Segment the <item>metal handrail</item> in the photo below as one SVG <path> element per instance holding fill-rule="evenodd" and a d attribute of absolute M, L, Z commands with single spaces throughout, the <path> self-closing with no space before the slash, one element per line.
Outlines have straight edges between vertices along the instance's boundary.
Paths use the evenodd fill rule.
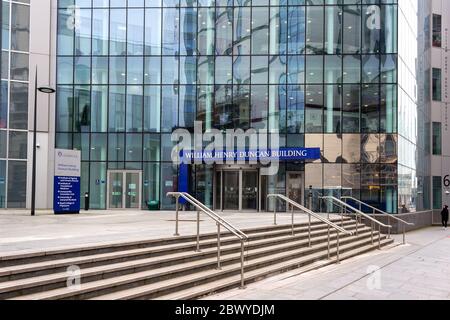
<path fill-rule="evenodd" d="M 408 222 L 399 218 L 394 215 L 385 212 L 364 202 L 353 197 L 347 196 L 343 196 L 345 197 L 341 197 L 341 199 L 354 201 L 359 204 L 359 210 L 362 211 L 361 205 L 365 206 L 368 208 L 373 210 L 373 213 L 378 212 L 380 215 L 385 216 L 388 218 L 388 224 L 389 224 L 391 218 L 403 224 L 403 244 L 406 244 L 406 225 L 411 226 L 415 226 L 415 224 L 410 222 Z M 389 233 L 388 235 L 390 239 L 390 228 L 388 229 Z"/>
<path fill-rule="evenodd" d="M 349 209 L 353 211 L 356 216 L 356 224 L 358 224 L 358 214 L 360 223 L 363 217 L 371 222 L 371 238 L 372 246 L 374 243 L 374 224 L 378 224 L 378 248 L 381 249 L 381 227 L 391 229 L 392 227 L 391 225 L 387 225 L 371 217 L 360 210 L 333 196 L 319 196 L 320 199 L 327 200 L 332 202 L 332 204 L 339 204 L 341 208 L 345 210 Z M 344 212 L 341 212 L 342 216 L 344 215 Z"/>
<path fill-rule="evenodd" d="M 328 225 L 328 259 L 330 259 L 330 228 L 335 229 L 337 234 L 337 263 L 340 263 L 340 241 L 339 234 L 344 233 L 351 236 L 354 233 L 348 231 L 327 219 L 323 217 L 309 209 L 308 209 L 287 197 L 283 195 L 279 194 L 269 194 L 266 198 L 273 198 L 282 200 L 291 205 L 291 220 L 292 236 L 295 236 L 294 225 L 294 207 L 302 211 L 307 214 L 309 218 L 308 227 L 308 233 L 309 247 L 311 247 L 311 216 L 323 222 Z M 274 225 L 276 225 L 276 216 L 277 212 L 275 203 L 274 212 Z"/>
<path fill-rule="evenodd" d="M 176 223 L 174 236 L 179 236 L 179 201 L 180 197 L 184 199 L 191 204 L 197 209 L 197 240 L 196 251 L 200 253 L 200 212 L 202 212 L 216 222 L 217 228 L 217 269 L 221 270 L 221 225 L 240 240 L 241 244 L 241 288 L 245 288 L 244 273 L 244 251 L 245 249 L 244 242 L 248 240 L 248 236 L 243 232 L 224 219 L 197 199 L 188 193 L 184 192 L 168 192 L 166 197 L 175 197 L 176 201 Z"/>

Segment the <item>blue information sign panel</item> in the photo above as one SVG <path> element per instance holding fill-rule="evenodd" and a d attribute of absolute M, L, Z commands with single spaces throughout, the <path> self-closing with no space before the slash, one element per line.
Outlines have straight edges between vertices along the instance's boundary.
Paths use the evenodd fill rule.
<path fill-rule="evenodd" d="M 80 213 L 80 180 L 81 158 L 80 151 L 56 149 L 55 152 L 55 165 L 54 188 L 54 210 L 55 214 L 61 214 Z"/>
<path fill-rule="evenodd" d="M 80 177 L 66 177 L 54 176 L 54 209 L 55 213 L 79 213 L 80 209 Z"/>

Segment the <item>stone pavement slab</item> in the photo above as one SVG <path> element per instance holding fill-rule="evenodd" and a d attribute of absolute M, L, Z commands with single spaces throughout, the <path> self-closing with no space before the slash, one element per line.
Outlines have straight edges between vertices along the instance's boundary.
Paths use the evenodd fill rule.
<path fill-rule="evenodd" d="M 105 244 L 112 242 L 146 240 L 172 237 L 175 230 L 175 211 L 93 211 L 83 212 L 79 215 L 54 215 L 49 211 L 39 211 L 36 217 L 31 217 L 28 211 L 20 210 L 0 210 L 0 255 L 18 251 L 27 251 L 55 249 L 80 245 Z M 219 214 L 240 229 L 268 226 L 273 225 L 273 213 L 243 213 L 225 212 Z M 194 235 L 196 231 L 196 212 L 180 212 L 179 234 L 184 235 Z M 201 233 L 215 232 L 217 228 L 214 222 L 207 216 L 201 214 Z M 276 216 L 278 224 L 291 225 L 291 214 L 280 213 Z M 295 223 L 307 222 L 307 216 L 303 214 L 296 214 Z"/>
<path fill-rule="evenodd" d="M 239 299 L 267 299 L 277 299 L 277 297 L 286 297 L 290 300 L 416 300 L 436 299 L 441 300 L 450 300 L 450 231 L 445 231 L 440 228 L 435 227 L 415 231 L 407 234 L 408 245 L 398 245 L 401 241 L 401 236 L 395 236 L 397 245 L 378 251 L 371 252 L 336 264 L 298 275 L 295 270 L 248 285 L 245 290 L 237 289 L 203 298 L 214 300 Z"/>

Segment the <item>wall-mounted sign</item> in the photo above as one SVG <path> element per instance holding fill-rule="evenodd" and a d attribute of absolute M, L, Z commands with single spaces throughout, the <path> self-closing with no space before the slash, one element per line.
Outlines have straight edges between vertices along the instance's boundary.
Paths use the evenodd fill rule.
<path fill-rule="evenodd" d="M 290 161 L 313 160 L 320 159 L 321 154 L 320 152 L 320 148 L 282 148 L 280 149 L 248 150 L 238 151 L 205 151 L 207 150 L 200 151 L 182 150 L 180 153 L 180 157 L 184 163 L 188 164 L 194 161 L 214 162 L 231 160 L 236 161 L 254 161 L 267 160 Z"/>
<path fill-rule="evenodd" d="M 81 162 L 81 151 L 57 149 L 55 151 L 55 164 L 54 187 L 54 210 L 55 214 L 59 214 L 80 213 L 80 184 Z"/>

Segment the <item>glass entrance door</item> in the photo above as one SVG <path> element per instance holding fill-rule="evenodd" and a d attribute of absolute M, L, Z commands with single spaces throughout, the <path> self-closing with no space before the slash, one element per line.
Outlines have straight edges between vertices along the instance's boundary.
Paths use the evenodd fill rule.
<path fill-rule="evenodd" d="M 249 211 L 257 211 L 259 206 L 258 204 L 259 200 L 259 172 L 256 170 L 237 169 L 237 170 L 226 169 L 217 171 L 215 175 L 215 183 L 216 187 L 214 191 L 215 207 L 216 210 Z"/>
<path fill-rule="evenodd" d="M 239 182 L 239 171 L 223 171 L 223 210 L 239 210 L 239 197 L 240 193 Z"/>
<path fill-rule="evenodd" d="M 292 200 L 302 205 L 303 205 L 304 201 L 304 196 L 303 177 L 303 173 L 299 172 L 288 172 L 287 175 L 287 196 Z"/>
<path fill-rule="evenodd" d="M 108 209 L 141 209 L 141 171 L 108 171 Z"/>
<path fill-rule="evenodd" d="M 108 207 L 112 209 L 122 209 L 123 207 L 123 174 L 121 173 L 115 172 L 111 172 L 108 179 L 109 183 L 108 185 L 109 191 L 109 198 Z"/>
<path fill-rule="evenodd" d="M 257 210 L 258 196 L 258 171 L 242 171 L 242 210 Z"/>

